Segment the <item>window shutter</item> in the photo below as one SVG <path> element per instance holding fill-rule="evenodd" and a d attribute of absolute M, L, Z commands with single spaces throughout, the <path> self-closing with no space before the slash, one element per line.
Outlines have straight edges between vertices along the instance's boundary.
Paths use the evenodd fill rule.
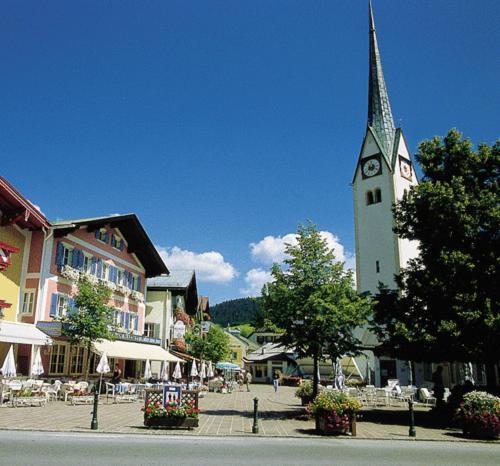
<path fill-rule="evenodd" d="M 92 256 L 91 261 L 91 274 L 94 275 L 96 274 L 97 260 L 94 256 Z"/>
<path fill-rule="evenodd" d="M 70 266 L 76 269 L 78 267 L 79 255 L 79 250 L 75 248 L 73 251 L 71 263 Z"/>
<path fill-rule="evenodd" d="M 137 279 L 137 291 L 141 291 L 141 276 L 138 276 Z"/>
<path fill-rule="evenodd" d="M 64 253 L 64 246 L 62 242 L 58 242 L 57 244 L 56 253 L 56 264 L 59 268 L 60 267 L 63 265 Z"/>
<path fill-rule="evenodd" d="M 67 315 L 72 315 L 77 312 L 75 300 L 73 298 L 69 298 L 68 303 Z"/>
<path fill-rule="evenodd" d="M 51 298 L 50 315 L 52 317 L 57 315 L 57 307 L 58 295 L 57 293 L 53 293 Z"/>
<path fill-rule="evenodd" d="M 100 234 L 100 230 L 98 229 L 96 230 L 95 231 L 95 238 L 98 239 L 99 239 Z"/>
<path fill-rule="evenodd" d="M 79 250 L 78 267 L 80 269 L 82 269 L 84 264 L 84 254 L 82 250 Z"/>
<path fill-rule="evenodd" d="M 123 239 L 121 239 L 119 246 L 119 250 L 122 251 L 124 250 L 125 245 Z"/>
<path fill-rule="evenodd" d="M 135 315 L 134 324 L 134 330 L 137 331 L 138 329 L 138 317 L 139 316 Z"/>
<path fill-rule="evenodd" d="M 99 277 L 100 279 L 102 275 L 103 263 L 101 259 L 97 259 L 97 263 L 96 270 L 98 279 Z"/>
<path fill-rule="evenodd" d="M 130 328 L 129 327 L 129 314 L 130 313 L 126 312 L 124 314 L 124 322 L 123 327 L 126 329 Z"/>
<path fill-rule="evenodd" d="M 104 235 L 104 242 L 107 243 L 109 242 L 109 234 L 107 231 Z"/>

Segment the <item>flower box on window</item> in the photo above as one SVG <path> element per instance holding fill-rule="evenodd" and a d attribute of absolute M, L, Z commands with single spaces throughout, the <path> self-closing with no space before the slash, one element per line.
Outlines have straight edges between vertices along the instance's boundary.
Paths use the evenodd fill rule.
<path fill-rule="evenodd" d="M 126 296 L 128 296 L 131 292 L 131 291 L 127 286 L 120 284 L 117 287 L 117 291 L 122 294 Z"/>
<path fill-rule="evenodd" d="M 131 292 L 131 297 L 137 301 L 142 302 L 144 302 L 144 297 L 143 293 L 135 290 Z"/>
<path fill-rule="evenodd" d="M 110 290 L 112 291 L 116 291 L 117 287 L 115 283 L 113 282 L 108 281 L 104 281 L 104 285 Z"/>
<path fill-rule="evenodd" d="M 74 282 L 78 281 L 80 277 L 80 275 L 79 271 L 68 265 L 64 265 L 61 271 L 61 275 L 65 278 Z"/>

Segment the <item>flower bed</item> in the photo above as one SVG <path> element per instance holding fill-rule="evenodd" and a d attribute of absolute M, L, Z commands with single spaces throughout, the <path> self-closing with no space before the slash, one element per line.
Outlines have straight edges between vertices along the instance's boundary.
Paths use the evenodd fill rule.
<path fill-rule="evenodd" d="M 200 411 L 196 406 L 196 400 L 184 401 L 180 399 L 169 402 L 164 406 L 160 401 L 156 401 L 152 398 L 148 398 L 146 401 L 145 407 L 141 409 L 144 411 L 144 425 L 148 427 L 168 427 L 173 428 L 177 427 L 190 429 L 198 426 L 199 419 L 198 418 Z"/>
<path fill-rule="evenodd" d="M 354 437 L 356 434 L 356 413 L 360 410 L 362 406 L 360 402 L 344 393 L 335 391 L 322 391 L 311 404 L 311 409 L 313 413 L 318 419 L 319 429 L 324 435 L 334 435 L 351 433 Z"/>
<path fill-rule="evenodd" d="M 462 427 L 464 435 L 476 438 L 487 439 L 498 439 L 500 435 L 500 398 L 484 392 L 474 391 L 464 395 L 464 400 L 457 413 L 457 417 Z"/>

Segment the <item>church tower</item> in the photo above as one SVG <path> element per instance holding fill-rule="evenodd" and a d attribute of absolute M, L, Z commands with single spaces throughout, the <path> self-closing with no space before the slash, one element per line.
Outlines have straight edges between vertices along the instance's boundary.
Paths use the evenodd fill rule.
<path fill-rule="evenodd" d="M 383 73 L 371 3 L 369 5 L 369 77 L 367 126 L 357 163 L 353 181 L 356 247 L 356 271 L 358 291 L 376 294 L 380 282 L 392 289 L 396 288 L 394 277 L 407 262 L 418 254 L 417 243 L 399 238 L 393 231 L 394 222 L 392 207 L 417 180 L 411 156 L 401 128 L 395 126 Z"/>

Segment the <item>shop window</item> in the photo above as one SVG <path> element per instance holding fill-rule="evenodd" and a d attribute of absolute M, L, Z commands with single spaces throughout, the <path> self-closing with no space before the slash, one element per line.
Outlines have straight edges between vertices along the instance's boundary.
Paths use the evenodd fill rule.
<path fill-rule="evenodd" d="M 63 345 L 54 344 L 51 348 L 51 352 L 49 368 L 49 374 L 63 374 L 64 372 L 65 363 L 67 346 Z"/>
<path fill-rule="evenodd" d="M 83 372 L 84 350 L 84 348 L 80 347 L 73 347 L 71 351 L 71 355 L 70 372 L 72 374 L 82 374 Z"/>

